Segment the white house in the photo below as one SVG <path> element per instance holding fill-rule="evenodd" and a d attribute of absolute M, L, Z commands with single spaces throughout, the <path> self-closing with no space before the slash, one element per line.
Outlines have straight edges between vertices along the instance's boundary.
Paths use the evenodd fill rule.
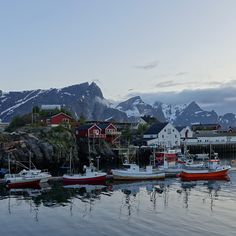
<path fill-rule="evenodd" d="M 181 127 L 176 127 L 176 128 L 179 132 L 180 133 L 180 137 L 181 139 L 192 138 L 194 133 L 193 132 L 191 128 L 192 127 L 186 126 L 179 126 Z"/>
<path fill-rule="evenodd" d="M 180 146 L 180 134 L 179 132 L 172 124 L 168 123 L 162 123 L 158 122 L 154 124 L 144 133 L 143 138 L 143 139 L 147 141 L 147 145 L 150 146 L 154 146 L 152 145 L 159 146 L 164 146 L 172 148 L 173 147 Z"/>

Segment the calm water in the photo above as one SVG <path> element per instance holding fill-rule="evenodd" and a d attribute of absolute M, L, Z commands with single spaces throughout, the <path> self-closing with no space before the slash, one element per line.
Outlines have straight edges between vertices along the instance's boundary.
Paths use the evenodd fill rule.
<path fill-rule="evenodd" d="M 58 236 L 63 235 L 141 235 L 181 235 L 236 235 L 236 171 L 231 171 L 230 176 L 230 181 L 216 181 L 182 182 L 177 179 L 172 179 L 156 182 L 143 182 L 111 185 L 107 186 L 88 186 L 72 188 L 64 187 L 57 183 L 45 186 L 41 189 L 36 190 L 14 191 L 9 192 L 4 188 L 0 188 L 0 229 L 1 235 L 23 235 L 40 236 L 54 235 Z"/>

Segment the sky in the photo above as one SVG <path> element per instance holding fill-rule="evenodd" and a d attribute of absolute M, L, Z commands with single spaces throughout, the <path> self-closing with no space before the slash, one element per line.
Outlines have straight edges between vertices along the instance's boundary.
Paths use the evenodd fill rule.
<path fill-rule="evenodd" d="M 236 0 L 84 0 L 14 0 L 8 1 L 0 0 L 0 89 L 4 91 L 38 89 L 59 88 L 75 84 L 95 81 L 101 89 L 105 98 L 115 100 L 122 100 L 134 95 L 141 95 L 145 100 L 150 102 L 155 99 L 163 102 L 176 103 L 187 103 L 193 100 L 197 101 L 203 108 L 210 110 L 215 109 L 218 113 L 236 112 L 234 105 L 236 98 L 236 26 Z"/>

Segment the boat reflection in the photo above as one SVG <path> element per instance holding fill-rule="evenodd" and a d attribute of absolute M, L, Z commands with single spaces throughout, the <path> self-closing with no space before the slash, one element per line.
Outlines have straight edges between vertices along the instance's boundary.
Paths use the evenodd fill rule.
<path fill-rule="evenodd" d="M 145 211 L 147 207 L 150 211 L 158 212 L 156 211 L 163 212 L 167 208 L 171 208 L 175 204 L 183 203 L 183 208 L 197 207 L 203 204 L 209 204 L 211 212 L 213 210 L 214 202 L 220 199 L 222 190 L 224 192 L 224 185 L 228 183 L 230 184 L 229 179 L 225 179 L 210 181 L 194 181 L 182 182 L 177 179 L 167 179 L 163 181 L 158 180 L 154 181 L 117 183 L 106 185 L 66 185 L 64 186 L 58 182 L 51 183 L 51 185 L 46 184 L 37 189 L 12 189 L 0 188 L 0 201 L 8 201 L 9 214 L 13 214 L 15 209 L 21 204 L 22 205 L 30 206 L 30 212 L 34 212 L 34 217 L 37 222 L 41 206 L 42 207 L 50 208 L 63 207 L 69 208 L 71 216 L 80 214 L 84 217 L 91 216 L 99 202 L 106 206 L 107 197 L 116 199 L 117 204 L 111 207 L 117 207 L 118 205 L 120 217 L 123 216 L 130 217 L 135 214 L 139 214 L 140 211 Z"/>
<path fill-rule="evenodd" d="M 221 188 L 221 187 L 228 183 L 230 183 L 230 181 L 229 177 L 225 176 L 216 180 L 200 181 L 186 181 L 181 183 L 181 189 L 177 189 L 177 193 L 182 194 L 183 192 L 183 198 L 184 206 L 185 208 L 189 208 L 189 203 L 191 195 L 191 192 L 195 192 L 192 194 L 196 196 L 199 192 L 203 195 L 202 197 L 202 201 L 204 205 L 209 199 L 210 205 L 210 210 L 213 211 L 214 201 L 219 199 L 218 198 L 220 194 Z M 207 188 L 205 191 L 205 187 Z"/>
<path fill-rule="evenodd" d="M 8 211 L 9 215 L 13 214 L 15 208 L 17 208 L 22 202 L 26 203 L 29 207 L 30 214 L 33 214 L 33 218 L 37 221 L 39 220 L 38 213 L 39 215 L 39 206 L 37 203 L 37 198 L 41 196 L 43 193 L 47 193 L 52 188 L 46 183 L 41 186 L 42 187 L 32 188 L 25 188 L 19 189 L 21 188 L 16 188 L 6 189 L 5 196 L 5 198 L 8 198 Z"/>

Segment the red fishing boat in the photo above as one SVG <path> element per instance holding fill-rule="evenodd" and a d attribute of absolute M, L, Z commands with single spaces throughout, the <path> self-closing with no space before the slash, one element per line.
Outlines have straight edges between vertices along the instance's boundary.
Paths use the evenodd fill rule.
<path fill-rule="evenodd" d="M 165 150 L 156 152 L 156 160 L 159 165 L 164 163 L 164 159 L 169 163 L 173 163 L 177 162 L 178 158 L 178 150 L 172 150 L 168 149 L 170 150 Z"/>
<path fill-rule="evenodd" d="M 101 172 L 93 171 L 93 168 L 89 167 L 86 167 L 85 169 L 85 173 L 83 174 L 67 174 L 63 175 L 63 182 L 65 185 L 78 184 L 103 184 L 105 183 L 107 174 L 105 172 Z"/>
<path fill-rule="evenodd" d="M 220 165 L 218 158 L 213 160 L 209 160 L 208 165 L 207 163 L 206 167 L 196 168 L 189 168 L 183 169 L 180 175 L 181 179 L 186 180 L 209 180 L 213 179 L 215 180 L 220 179 L 226 176 L 227 176 L 228 172 L 231 167 L 227 165 Z"/>

